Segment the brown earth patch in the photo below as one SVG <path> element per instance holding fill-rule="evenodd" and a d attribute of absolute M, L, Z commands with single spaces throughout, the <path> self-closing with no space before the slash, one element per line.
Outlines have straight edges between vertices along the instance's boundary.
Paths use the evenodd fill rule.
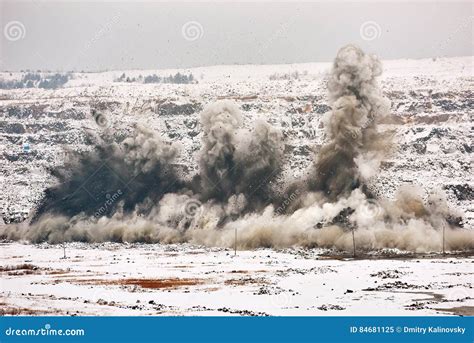
<path fill-rule="evenodd" d="M 130 278 L 126 279 L 115 280 L 93 279 L 57 279 L 53 281 L 55 283 L 66 282 L 89 285 L 131 285 L 138 286 L 143 288 L 152 289 L 175 288 L 186 286 L 193 286 L 203 284 L 204 280 L 200 279 L 188 278 L 184 279 L 180 278 L 149 279 L 148 279 Z"/>
<path fill-rule="evenodd" d="M 254 100 L 258 98 L 258 96 L 256 95 L 246 95 L 242 96 L 218 96 L 217 99 L 220 100 L 226 99 L 241 100 L 247 101 L 250 100 Z"/>
<path fill-rule="evenodd" d="M 462 316 L 474 316 L 474 307 L 472 306 L 461 306 L 459 307 L 455 307 L 443 309 L 437 308 L 434 309 L 438 311 L 447 312 L 455 315 Z"/>
<path fill-rule="evenodd" d="M 74 279 L 66 279 L 67 278 L 71 278 L 72 276 L 77 277 L 91 277 L 91 275 L 89 274 L 78 274 L 70 275 L 70 273 L 63 273 L 65 274 L 60 273 L 58 274 L 50 274 L 53 275 L 57 278 L 63 278 L 65 279 L 64 281 L 74 280 Z M 97 276 L 105 275 L 102 273 L 98 273 L 94 275 Z M 61 279 L 54 280 L 58 282 L 61 281 L 59 280 Z"/>
<path fill-rule="evenodd" d="M 6 272 L 22 270 L 36 270 L 40 268 L 36 266 L 31 264 L 21 264 L 19 265 L 1 266 L 0 267 L 0 272 Z"/>
<path fill-rule="evenodd" d="M 193 286 L 204 283 L 199 279 L 188 279 L 172 278 L 167 279 L 127 279 L 121 280 L 117 283 L 124 285 L 135 285 L 139 286 L 143 288 L 155 289 L 166 288 L 173 288 L 185 286 Z"/>
<path fill-rule="evenodd" d="M 257 273 L 265 273 L 268 271 L 266 270 L 233 270 L 228 273 L 236 274 L 240 274 Z"/>
<path fill-rule="evenodd" d="M 52 270 L 47 272 L 49 273 L 47 274 L 52 275 L 62 275 L 70 273 L 70 270 Z"/>
<path fill-rule="evenodd" d="M 358 252 L 355 258 L 351 253 L 344 252 L 325 254 L 318 255 L 318 260 L 344 260 L 349 262 L 355 260 L 393 260 L 397 259 L 400 260 L 423 259 L 429 260 L 430 259 L 438 259 L 461 258 L 465 257 L 469 258 L 474 256 L 474 250 L 468 250 L 464 251 L 457 251 L 442 253 L 412 253 L 414 252 L 398 253 L 385 252 L 378 254 L 373 254 L 365 252 Z"/>
<path fill-rule="evenodd" d="M 17 307 L 11 306 L 5 303 L 0 303 L 0 316 L 13 316 L 26 315 L 30 316 L 35 315 L 44 315 L 50 313 L 50 312 L 42 310 L 38 310 L 27 308 Z"/>
<path fill-rule="evenodd" d="M 20 270 L 16 271 L 6 272 L 6 275 L 11 276 L 21 276 L 35 274 L 40 274 L 40 272 L 35 270 Z"/>
<path fill-rule="evenodd" d="M 68 273 L 71 271 L 67 270 L 59 269 L 41 268 L 37 266 L 29 264 L 20 264 L 22 265 L 8 266 L 0 266 L 0 273 L 5 274 L 9 276 L 20 276 L 36 274 L 40 274 L 59 275 Z"/>

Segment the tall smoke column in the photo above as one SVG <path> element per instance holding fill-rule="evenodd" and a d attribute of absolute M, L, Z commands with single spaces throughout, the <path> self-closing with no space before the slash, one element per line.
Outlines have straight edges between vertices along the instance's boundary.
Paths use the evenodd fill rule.
<path fill-rule="evenodd" d="M 402 187 L 393 202 L 388 199 L 372 199 L 362 184 L 375 172 L 389 145 L 387 137 L 377 131 L 377 120 L 388 112 L 388 102 L 381 94 L 375 81 L 381 70 L 379 61 L 355 47 L 349 46 L 339 50 L 329 82 L 332 110 L 325 119 L 329 139 L 315 162 L 309 190 L 296 183 L 286 190 L 283 201 L 275 200 L 273 182 L 282 165 L 284 145 L 281 132 L 264 121 L 259 121 L 252 130 L 241 129 L 242 116 L 238 108 L 230 102 L 224 101 L 208 106 L 201 115 L 203 133 L 200 157 L 200 173 L 191 185 L 178 178 L 172 164 L 177 151 L 175 146 L 166 142 L 149 129 L 139 126 L 131 137 L 111 145 L 100 144 L 94 151 L 76 156 L 54 171 L 60 182 L 48 189 L 31 224 L 0 227 L 0 238 L 57 243 L 68 241 L 101 242 L 112 241 L 119 242 L 176 243 L 187 242 L 209 246 L 234 247 L 236 229 L 239 247 L 250 249 L 262 247 L 320 247 L 353 251 L 353 235 L 346 228 L 356 228 L 355 237 L 358 251 L 370 251 L 387 248 L 419 252 L 450 250 L 472 250 L 474 246 L 474 231 L 454 228 L 460 221 L 460 214 L 451 211 L 442 192 L 433 192 L 425 203 L 421 189 Z"/>
<path fill-rule="evenodd" d="M 377 85 L 376 77 L 381 75 L 382 69 L 381 64 L 375 56 L 367 55 L 357 47 L 349 45 L 340 49 L 334 63 L 328 84 L 332 109 L 325 121 L 329 142 L 322 147 L 317 157 L 309 184 L 309 190 L 324 192 L 329 199 L 335 200 L 342 195 L 347 195 L 375 172 L 389 145 L 388 136 L 377 132 L 377 120 L 388 113 L 390 105 L 388 99 L 383 96 Z"/>
<path fill-rule="evenodd" d="M 222 201 L 228 198 L 233 192 L 234 186 L 233 182 L 235 171 L 235 156 L 234 158 L 236 140 L 235 136 L 238 129 L 242 123 L 242 118 L 239 110 L 231 101 L 220 101 L 205 108 L 201 114 L 201 123 L 203 130 L 203 134 L 202 141 L 203 145 L 200 154 L 200 173 L 202 189 L 205 198 L 216 198 Z"/>
<path fill-rule="evenodd" d="M 258 210 L 272 202 L 275 196 L 273 193 L 272 184 L 275 178 L 281 171 L 283 165 L 284 149 L 283 135 L 281 131 L 273 127 L 263 120 L 258 120 L 254 129 L 250 134 L 239 137 L 239 142 L 236 153 L 236 159 L 238 167 L 238 175 L 236 181 L 236 187 L 237 193 L 244 194 L 251 205 L 253 210 Z"/>

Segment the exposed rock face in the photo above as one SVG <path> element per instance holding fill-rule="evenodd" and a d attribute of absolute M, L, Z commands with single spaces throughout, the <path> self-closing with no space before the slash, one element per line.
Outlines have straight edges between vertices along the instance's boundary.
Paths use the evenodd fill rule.
<path fill-rule="evenodd" d="M 202 132 L 199 122 L 199 114 L 206 105 L 222 98 L 232 99 L 243 112 L 243 127 L 252 127 L 259 116 L 282 130 L 285 141 L 285 167 L 291 176 L 298 177 L 310 166 L 312 150 L 321 146 L 326 140 L 322 117 L 330 108 L 326 89 L 328 64 L 303 64 L 288 66 L 254 66 L 201 68 L 194 74 L 203 76 L 198 84 L 175 85 L 171 84 L 126 84 L 113 81 L 120 72 L 97 74 L 75 74 L 63 89 L 52 90 L 36 89 L 0 90 L 0 134 L 1 186 L 0 203 L 4 223 L 22 221 L 38 202 L 45 188 L 55 182 L 49 175 L 48 170 L 60 164 L 68 150 L 85 151 L 91 148 L 93 142 L 100 137 L 120 141 L 126 138 L 133 124 L 139 121 L 182 145 L 178 161 L 191 180 L 198 166 L 197 154 L 200 149 Z M 450 205 L 465 213 L 461 222 L 464 227 L 474 227 L 472 168 L 472 125 L 474 107 L 470 58 L 447 59 L 412 61 L 389 61 L 384 64 L 384 78 L 380 81 L 385 94 L 391 101 L 391 113 L 380 127 L 387 130 L 395 130 L 394 142 L 397 148 L 389 158 L 382 163 L 382 172 L 372 181 L 374 193 L 392 198 L 395 190 L 403 183 L 417 184 L 426 189 L 441 188 L 447 192 Z M 289 80 L 270 80 L 270 75 L 276 72 L 287 72 L 287 68 L 300 71 L 301 78 Z M 99 120 L 92 115 L 92 109 L 104 117 Z"/>

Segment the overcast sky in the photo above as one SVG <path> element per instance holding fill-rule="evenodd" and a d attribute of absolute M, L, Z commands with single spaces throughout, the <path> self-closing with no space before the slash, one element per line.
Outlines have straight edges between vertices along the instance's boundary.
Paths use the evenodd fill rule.
<path fill-rule="evenodd" d="M 0 70 L 36 69 L 63 70 L 97 70 L 182 68 L 222 64 L 270 64 L 331 61 L 340 47 L 351 42 L 386 59 L 473 55 L 473 3 L 429 2 L 363 2 L 221 3 L 114 2 L 26 1 L 1 1 L 1 23 Z"/>

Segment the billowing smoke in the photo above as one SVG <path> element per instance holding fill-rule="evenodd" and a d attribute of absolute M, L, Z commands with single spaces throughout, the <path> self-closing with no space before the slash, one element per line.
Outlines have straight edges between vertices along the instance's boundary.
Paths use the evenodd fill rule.
<path fill-rule="evenodd" d="M 100 142 L 92 152 L 82 153 L 72 152 L 64 165 L 52 170 L 52 175 L 56 177 L 57 183 L 45 191 L 45 195 L 40 203 L 32 220 L 34 224 L 44 215 L 61 215 L 70 218 L 80 214 L 98 217 L 114 213 L 119 207 L 126 212 L 133 211 L 139 204 L 142 209 L 146 208 L 146 203 L 157 203 L 165 193 L 177 191 L 183 187 L 183 183 L 178 177 L 171 163 L 177 153 L 177 147 L 162 140 L 153 132 L 141 126 L 137 126 L 133 136 L 124 140 L 120 144 Z"/>
<path fill-rule="evenodd" d="M 459 228 L 461 215 L 449 208 L 443 192 L 434 190 L 426 197 L 420 189 L 406 186 L 401 188 L 394 199 L 375 198 L 368 183 L 391 148 L 391 135 L 381 131 L 377 123 L 389 112 L 389 102 L 381 93 L 376 81 L 382 70 L 380 61 L 353 46 L 345 46 L 337 54 L 328 85 L 332 110 L 325 115 L 324 122 L 327 133 L 326 142 L 316 155 L 304 180 L 287 180 L 290 185 L 280 190 L 284 157 L 284 139 L 282 133 L 263 120 L 257 120 L 250 131 L 243 127 L 244 118 L 237 106 L 230 101 L 221 101 L 206 107 L 201 114 L 202 135 L 199 156 L 199 172 L 190 183 L 182 180 L 173 164 L 178 149 L 149 130 L 138 125 L 132 137 L 113 144 L 100 143 L 92 153 L 74 155 L 64 166 L 53 171 L 59 183 L 48 189 L 31 222 L 5 229 L 0 234 L 4 238 L 56 243 L 65 241 L 174 243 L 187 242 L 212 246 L 230 247 L 235 244 L 242 249 L 297 246 L 352 250 L 354 238 L 358 250 L 368 251 L 389 248 L 418 252 L 448 250 L 474 250 L 474 231 Z"/>
<path fill-rule="evenodd" d="M 237 173 L 236 167 L 235 154 L 236 137 L 237 131 L 242 123 L 242 117 L 240 112 L 236 105 L 229 101 L 221 101 L 209 106 L 202 111 L 201 116 L 201 123 L 203 132 L 202 143 L 202 148 L 199 161 L 202 190 L 206 197 L 211 198 L 219 198 L 219 200 L 226 200 L 235 190 L 235 186 L 233 182 Z"/>
<path fill-rule="evenodd" d="M 273 206 L 269 206 L 262 212 L 245 214 L 217 229 L 220 218 L 227 214 L 224 207 L 210 202 L 198 206 L 192 211 L 186 212 L 186 207 L 195 200 L 188 194 L 167 193 L 147 216 L 140 216 L 137 212 L 125 213 L 120 209 L 110 217 L 92 218 L 80 214 L 71 218 L 64 216 L 47 214 L 38 222 L 30 226 L 24 225 L 7 233 L 7 239 L 27 239 L 34 242 L 48 241 L 54 243 L 69 241 L 82 241 L 99 242 L 112 241 L 119 242 L 176 243 L 187 242 L 209 246 L 230 247 L 234 245 L 235 230 L 237 230 L 237 246 L 241 249 L 252 249 L 262 247 L 282 248 L 291 246 L 318 247 L 352 251 L 352 233 L 341 226 L 331 223 L 345 208 L 354 208 L 348 220 L 358 225 L 355 235 L 358 251 L 371 251 L 386 248 L 392 248 L 416 252 L 441 251 L 443 242 L 441 227 L 435 229 L 427 219 L 427 214 L 413 190 L 404 190 L 395 201 L 383 203 L 376 203 L 367 198 L 364 193 L 357 189 L 348 197 L 342 197 L 336 202 L 316 202 L 310 206 L 302 208 L 289 215 L 279 215 L 275 213 Z M 472 231 L 452 228 L 445 226 L 445 250 L 468 250 L 473 248 Z M 407 214 L 403 214 L 407 208 L 402 199 L 411 199 Z M 393 216 L 394 220 L 387 220 L 386 216 Z"/>
<path fill-rule="evenodd" d="M 389 113 L 390 103 L 388 99 L 383 96 L 377 84 L 376 78 L 382 74 L 381 62 L 374 56 L 368 55 L 355 46 L 350 45 L 340 49 L 334 62 L 328 85 L 332 111 L 326 116 L 324 124 L 327 130 L 328 141 L 318 153 L 309 183 L 310 190 L 323 192 L 331 200 L 335 200 L 342 195 L 347 195 L 354 189 L 361 187 L 367 179 L 374 175 L 390 144 L 389 135 L 381 133 L 377 130 L 377 124 L 380 118 Z"/>
<path fill-rule="evenodd" d="M 201 192 L 204 200 L 214 199 L 220 202 L 225 202 L 239 196 L 247 203 L 243 208 L 254 210 L 261 208 L 271 202 L 273 198 L 272 182 L 280 172 L 282 167 L 284 146 L 282 133 L 262 120 L 257 121 L 253 131 L 248 131 L 241 129 L 242 115 L 239 109 L 231 101 L 220 101 L 205 108 L 201 115 L 201 122 L 203 130 L 202 147 L 200 154 L 200 170 Z"/>
<path fill-rule="evenodd" d="M 271 203 L 276 196 L 273 184 L 276 178 L 280 174 L 283 164 L 283 157 L 284 147 L 283 136 L 281 132 L 262 120 L 257 121 L 253 131 L 240 137 L 236 152 L 236 158 L 238 169 L 238 175 L 236 179 L 236 193 L 245 195 L 248 200 L 252 203 L 254 210 L 261 208 L 264 205 Z"/>

